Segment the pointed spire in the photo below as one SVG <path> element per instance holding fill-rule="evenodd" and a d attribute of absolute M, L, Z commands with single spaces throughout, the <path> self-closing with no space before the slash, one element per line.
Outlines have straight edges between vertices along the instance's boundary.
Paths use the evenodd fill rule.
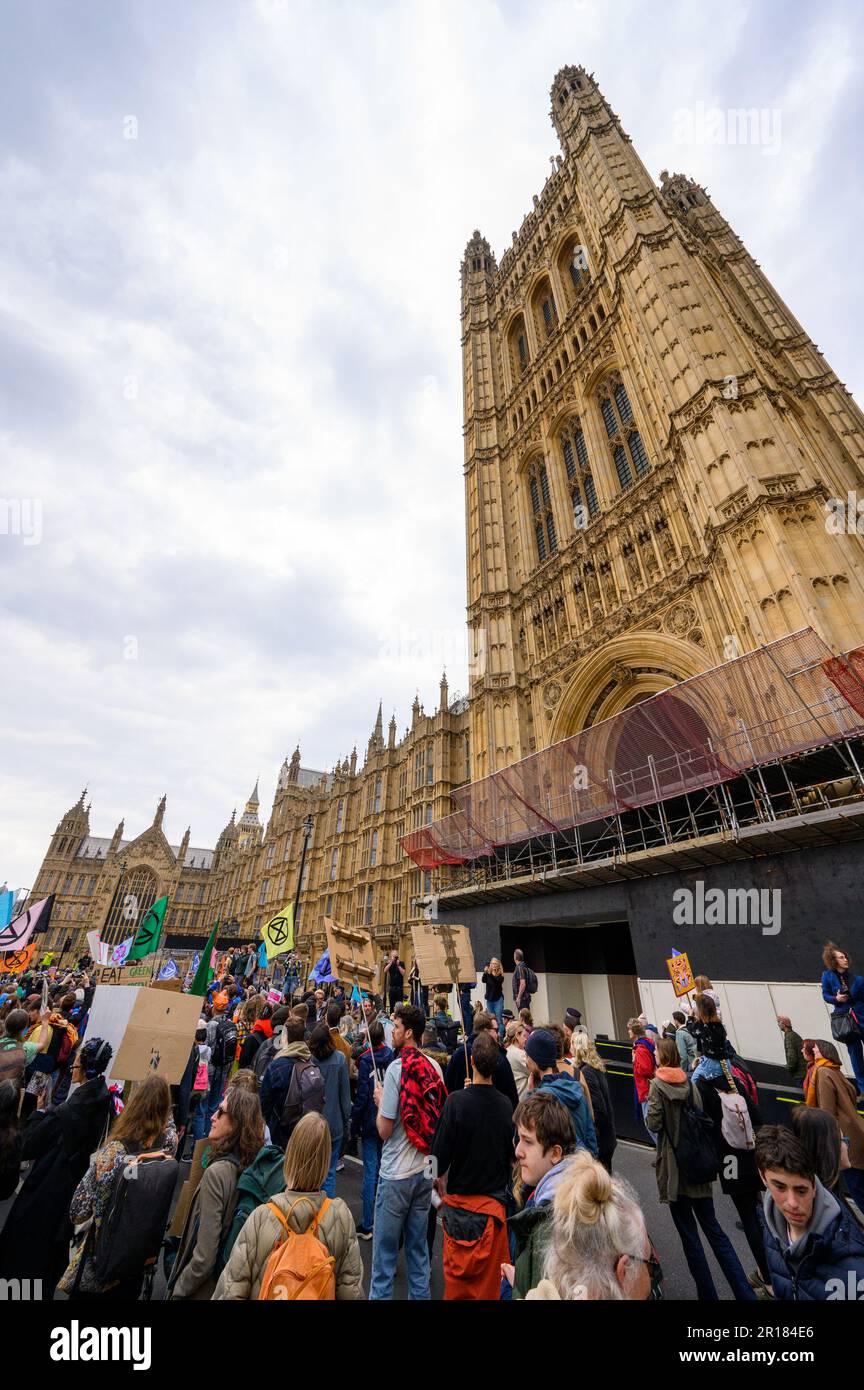
<path fill-rule="evenodd" d="M 154 818 L 153 825 L 156 828 L 161 828 L 163 821 L 166 807 L 167 797 L 164 793 L 158 805 Z"/>
<path fill-rule="evenodd" d="M 415 698 L 412 704 L 412 728 L 415 726 L 420 716 L 421 708 L 419 698 L 419 689 L 415 694 Z"/>
<path fill-rule="evenodd" d="M 357 750 L 355 745 L 352 751 L 350 758 L 349 769 L 351 777 L 355 775 L 357 763 Z"/>
<path fill-rule="evenodd" d="M 300 750 L 298 744 L 292 756 L 289 767 L 288 780 L 293 783 L 297 783 L 300 769 Z"/>
<path fill-rule="evenodd" d="M 388 749 L 394 749 L 396 745 L 396 724 L 395 711 L 394 711 L 388 727 Z"/>
<path fill-rule="evenodd" d="M 125 825 L 124 819 L 121 818 L 113 834 L 109 848 L 109 853 L 117 851 L 120 845 L 124 831 Z"/>
<path fill-rule="evenodd" d="M 449 688 L 446 675 L 446 667 L 442 674 L 439 690 L 439 707 L 442 712 L 447 712 L 449 705 Z"/>
<path fill-rule="evenodd" d="M 247 806 L 257 806 L 260 804 L 258 790 L 260 777 L 258 777 L 251 795 L 247 803 Z"/>

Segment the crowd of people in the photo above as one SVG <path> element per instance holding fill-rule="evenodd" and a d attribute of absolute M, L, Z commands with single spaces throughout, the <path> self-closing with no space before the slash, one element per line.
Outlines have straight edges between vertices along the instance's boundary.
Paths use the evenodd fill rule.
<path fill-rule="evenodd" d="M 94 987 L 85 967 L 60 978 L 18 977 L 0 983 L 0 1200 L 14 1199 L 0 1234 L 0 1277 L 41 1280 L 44 1297 L 132 1299 L 152 1296 L 161 1265 L 168 1300 L 392 1299 L 401 1257 L 411 1300 L 427 1300 L 439 1247 L 445 1300 L 642 1300 L 662 1296 L 663 1277 L 650 1219 L 632 1186 L 612 1169 L 619 1136 L 606 1066 L 575 1007 L 556 1020 L 536 1021 L 531 1010 L 538 979 L 519 950 L 514 957 L 510 1005 L 501 960 L 488 960 L 479 979 L 485 1002 L 472 1004 L 460 987 L 460 1019 L 452 1018 L 446 988 L 426 985 L 393 954 L 386 964 L 384 999 L 335 982 L 308 990 L 290 973 L 280 994 L 238 953 L 208 990 L 184 1075 L 175 1087 L 156 1073 L 131 1087 L 109 1086 L 112 1045 L 86 1033 Z M 799 1038 L 787 1017 L 778 1018 L 790 1075 L 803 1089 L 788 1126 L 762 1123 L 756 1080 L 727 1037 L 719 994 L 705 976 L 696 980 L 693 1001 L 658 1026 L 643 1016 L 630 1019 L 635 1115 L 653 1146 L 658 1203 L 667 1207 L 699 1300 L 719 1298 L 701 1238 L 705 1238 L 735 1299 L 824 1300 L 864 1273 L 864 1129 L 856 1087 L 844 1076 L 836 1042 L 847 1046 L 860 1089 L 860 1038 L 841 1021 L 864 1000 L 864 984 L 838 946 L 827 944 L 823 985 L 835 1040 Z M 754 1266 L 748 1275 L 714 1207 L 717 1185 L 733 1202 Z M 360 1223 L 338 1191 L 346 1157 L 359 1156 L 363 1168 Z M 371 1242 L 371 1275 L 365 1277 L 360 1242 Z"/>

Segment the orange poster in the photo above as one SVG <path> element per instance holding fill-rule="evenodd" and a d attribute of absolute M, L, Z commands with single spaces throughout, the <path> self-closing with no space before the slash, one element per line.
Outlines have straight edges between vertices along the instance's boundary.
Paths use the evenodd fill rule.
<path fill-rule="evenodd" d="M 694 980 L 687 953 L 681 953 L 665 960 L 676 997 L 680 997 L 694 988 Z"/>

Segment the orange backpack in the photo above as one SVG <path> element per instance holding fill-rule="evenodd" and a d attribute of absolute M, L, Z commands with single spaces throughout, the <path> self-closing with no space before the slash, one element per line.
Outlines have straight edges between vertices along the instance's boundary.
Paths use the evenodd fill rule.
<path fill-rule="evenodd" d="M 331 1202 L 326 1197 L 305 1232 L 299 1233 L 290 1228 L 288 1220 L 272 1200 L 267 1205 L 285 1229 L 285 1237 L 276 1244 L 267 1261 L 258 1296 L 259 1301 L 335 1300 L 335 1260 L 316 1233 L 320 1221 Z M 308 1197 L 300 1197 L 289 1207 L 288 1218 L 292 1215 L 295 1207 L 302 1201 L 312 1202 Z"/>

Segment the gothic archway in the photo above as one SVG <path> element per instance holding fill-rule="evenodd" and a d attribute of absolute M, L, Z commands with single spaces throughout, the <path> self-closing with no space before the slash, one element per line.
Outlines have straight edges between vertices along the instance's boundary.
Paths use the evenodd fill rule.
<path fill-rule="evenodd" d="M 145 865 L 140 865 L 122 874 L 118 883 L 101 934 L 101 939 L 110 944 L 118 944 L 136 931 L 138 924 L 157 898 L 158 890 L 158 881 L 152 870 Z"/>

